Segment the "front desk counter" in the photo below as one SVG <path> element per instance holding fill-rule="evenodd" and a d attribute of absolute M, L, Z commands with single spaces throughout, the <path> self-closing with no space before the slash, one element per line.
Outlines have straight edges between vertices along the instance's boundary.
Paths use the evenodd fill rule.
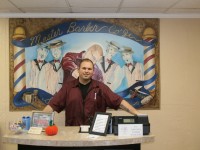
<path fill-rule="evenodd" d="M 43 132 L 42 134 L 38 135 L 25 133 L 19 134 L 15 134 L 11 133 L 7 134 L 2 137 L 4 143 L 7 143 L 18 144 L 18 150 L 79 150 L 112 150 L 110 149 L 117 150 L 140 150 L 141 146 L 139 146 L 143 143 L 153 142 L 154 140 L 154 136 L 150 134 L 151 135 L 147 135 L 139 137 L 121 137 L 111 134 L 107 134 L 107 136 L 101 136 L 85 133 L 79 133 L 79 127 L 59 127 L 59 130 L 57 135 L 52 136 L 48 136 Z"/>

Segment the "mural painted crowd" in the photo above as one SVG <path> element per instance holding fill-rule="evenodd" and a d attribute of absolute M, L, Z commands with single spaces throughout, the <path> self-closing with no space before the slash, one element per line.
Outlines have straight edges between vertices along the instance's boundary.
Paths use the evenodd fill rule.
<path fill-rule="evenodd" d="M 103 49 L 100 45 L 96 44 L 92 45 L 86 50 L 79 53 L 71 52 L 66 53 L 62 58 L 63 45 L 66 43 L 61 40 L 56 40 L 49 44 L 39 44 L 37 48 L 37 58 L 31 61 L 26 64 L 28 69 L 27 74 L 26 72 L 27 78 L 27 88 L 38 88 L 48 92 L 53 95 L 61 88 L 63 82 L 67 82 L 73 80 L 74 78 L 78 78 L 78 67 L 81 59 L 88 58 L 92 60 L 94 64 L 94 72 L 93 79 L 103 82 L 108 86 L 114 91 L 118 89 L 122 83 L 122 80 L 127 80 L 126 88 L 128 88 L 139 80 L 144 80 L 143 69 L 143 65 L 133 60 L 132 56 L 134 52 L 131 47 L 120 47 L 118 43 L 114 41 L 107 42 L 107 47 L 106 52 L 107 53 L 103 54 Z M 112 58 L 117 52 L 120 53 L 125 65 L 121 66 L 112 60 Z M 47 62 L 45 59 L 49 53 L 53 56 L 53 60 Z"/>

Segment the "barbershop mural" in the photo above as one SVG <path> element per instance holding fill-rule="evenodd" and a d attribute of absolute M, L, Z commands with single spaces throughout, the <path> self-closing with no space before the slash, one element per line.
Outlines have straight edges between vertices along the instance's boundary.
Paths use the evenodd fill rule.
<path fill-rule="evenodd" d="M 159 109 L 160 98 L 159 83 L 159 19 L 36 19 L 10 19 L 10 111 L 35 110 L 42 110 L 48 103 L 53 95 L 58 92 L 64 82 L 68 82 L 79 76 L 77 69 L 82 58 L 90 58 L 94 63 L 94 70 L 93 79 L 103 82 L 115 92 L 136 108 L 145 109 Z"/>

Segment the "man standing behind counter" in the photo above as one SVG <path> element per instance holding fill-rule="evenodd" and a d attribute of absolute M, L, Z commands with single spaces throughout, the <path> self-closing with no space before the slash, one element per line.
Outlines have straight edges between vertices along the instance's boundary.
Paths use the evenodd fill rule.
<path fill-rule="evenodd" d="M 65 109 L 65 126 L 73 126 L 86 125 L 90 124 L 95 112 L 106 112 L 107 107 L 114 109 L 122 108 L 124 110 L 134 115 L 140 114 L 139 112 L 127 102 L 122 98 L 113 92 L 112 92 L 110 88 L 103 83 L 92 79 L 93 72 L 94 70 L 94 66 L 93 62 L 89 59 L 83 59 L 80 64 L 78 71 L 79 71 L 79 78 L 69 82 L 65 83 L 59 91 L 54 96 L 50 101 L 48 105 L 45 107 L 43 111 L 48 112 L 56 111 L 58 113 Z"/>

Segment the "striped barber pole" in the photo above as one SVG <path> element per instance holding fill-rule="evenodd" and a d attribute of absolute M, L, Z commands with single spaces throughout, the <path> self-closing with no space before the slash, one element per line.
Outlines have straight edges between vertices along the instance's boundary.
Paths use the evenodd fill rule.
<path fill-rule="evenodd" d="M 156 43 L 155 31 L 151 28 L 146 28 L 143 34 L 143 41 L 144 39 L 147 43 L 148 41 L 148 46 L 145 46 L 144 49 L 144 80 L 147 81 L 147 84 L 145 85 L 145 89 L 149 90 L 154 96 L 155 92 L 156 84 L 156 80 L 155 61 L 155 41 Z"/>
<path fill-rule="evenodd" d="M 26 88 L 26 84 L 25 71 L 25 49 L 18 47 L 14 47 L 14 93 L 16 93 Z"/>
<path fill-rule="evenodd" d="M 26 71 L 25 64 L 25 48 L 19 47 L 14 45 L 14 76 L 14 94 L 15 94 L 21 91 L 22 90 L 26 89 L 26 73 L 25 69 Z M 21 40 L 25 39 L 26 35 L 25 37 L 25 30 L 21 27 L 17 27 L 14 32 L 13 39 L 16 40 Z"/>

